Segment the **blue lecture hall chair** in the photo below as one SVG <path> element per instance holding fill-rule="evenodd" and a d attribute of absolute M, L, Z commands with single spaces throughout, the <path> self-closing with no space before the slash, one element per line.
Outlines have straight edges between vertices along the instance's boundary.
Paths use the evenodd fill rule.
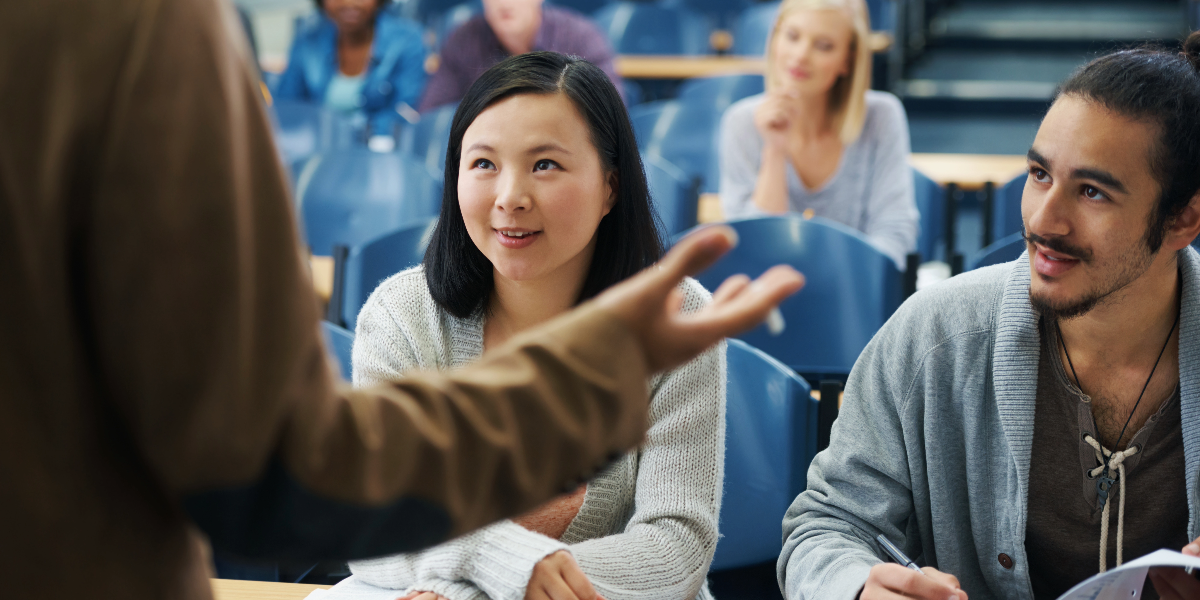
<path fill-rule="evenodd" d="M 591 15 L 608 4 L 610 0 L 547 0 L 547 4 L 563 7 L 585 15 Z"/>
<path fill-rule="evenodd" d="M 444 175 L 446 155 L 454 114 L 457 108 L 457 102 L 434 108 L 422 114 L 419 121 L 403 129 L 400 134 L 397 151 L 410 156 L 423 163 L 430 174 L 440 181 Z"/>
<path fill-rule="evenodd" d="M 702 55 L 710 53 L 709 36 L 713 28 L 707 18 L 681 7 L 672 7 L 656 4 L 621 1 L 611 3 L 594 13 L 593 18 L 601 32 L 605 34 L 616 53 L 632 55 Z"/>
<path fill-rule="evenodd" d="M 764 80 L 761 74 L 739 74 L 719 76 L 694 78 L 686 80 L 681 84 L 678 96 L 680 100 L 712 108 L 718 117 L 732 104 L 747 97 L 762 93 L 764 89 Z"/>
<path fill-rule="evenodd" d="M 314 156 L 303 167 L 297 180 L 296 195 L 307 241 L 315 255 L 330 255 L 335 244 L 354 246 L 414 221 L 436 216 L 440 209 L 442 186 L 421 164 L 404 155 L 393 153 L 377 153 L 362 148 Z"/>
<path fill-rule="evenodd" d="M 435 33 L 435 48 L 441 48 L 452 31 L 475 16 L 483 12 L 482 0 L 469 0 L 453 6 L 443 11 L 432 15 L 426 19 L 427 30 Z"/>
<path fill-rule="evenodd" d="M 664 242 L 669 243 L 671 236 L 696 226 L 699 200 L 698 181 L 690 177 L 676 166 L 658 156 L 644 156 L 642 159 L 653 204 L 663 224 L 667 238 Z"/>
<path fill-rule="evenodd" d="M 739 340 L 730 339 L 727 348 L 727 387 L 725 477 L 719 528 L 721 535 L 710 570 L 717 571 L 759 563 L 777 558 L 782 548 L 780 524 L 787 508 L 798 494 L 805 489 L 807 468 L 817 450 L 818 404 L 810 395 L 810 385 L 784 365 L 763 352 Z"/>
<path fill-rule="evenodd" d="M 1012 261 L 1018 258 L 1027 248 L 1021 231 L 1001 238 L 992 244 L 976 252 L 971 258 L 968 268 L 973 269 Z"/>
<path fill-rule="evenodd" d="M 369 296 L 379 283 L 392 275 L 421 263 L 437 220 L 433 218 L 417 222 L 353 247 L 336 246 L 334 253 L 334 278 L 326 320 L 350 329 L 355 329 L 357 315 Z"/>
<path fill-rule="evenodd" d="M 742 12 L 740 16 L 735 20 L 732 31 L 733 39 L 731 54 L 737 55 L 758 56 L 764 55 L 773 24 L 781 3 L 782 2 L 766 2 L 754 5 Z"/>
<path fill-rule="evenodd" d="M 679 6 L 708 17 L 717 25 L 724 28 L 729 27 L 736 18 L 748 7 L 752 4 L 750 0 L 664 0 L 664 4 L 670 6 Z"/>
<path fill-rule="evenodd" d="M 322 321 L 322 331 L 327 351 L 338 367 L 342 378 L 349 381 L 352 371 L 352 363 L 351 359 L 354 333 L 327 321 Z"/>
<path fill-rule="evenodd" d="M 807 283 L 801 291 L 782 303 L 781 307 L 787 330 L 781 336 L 771 336 L 763 325 L 738 337 L 766 352 L 803 375 L 843 377 L 848 373 L 864 347 L 900 304 L 903 293 L 902 274 L 893 261 L 870 245 L 863 234 L 841 224 L 821 218 L 805 219 L 799 215 L 787 215 L 734 220 L 729 222 L 739 235 L 740 245 L 696 278 L 711 291 L 730 276 L 741 272 L 755 278 L 774 264 L 790 264 L 805 275 Z"/>
<path fill-rule="evenodd" d="M 912 173 L 914 184 L 915 201 L 920 214 L 920 232 L 917 245 L 917 251 L 921 256 L 922 261 L 940 260 L 946 261 L 944 245 L 945 237 L 945 209 L 946 194 L 944 188 L 923 173 L 913 168 Z"/>
<path fill-rule="evenodd" d="M 1021 203 L 1027 176 L 1024 172 L 994 191 L 992 213 L 992 231 L 991 240 L 999 240 L 1014 233 L 1023 231 L 1023 221 L 1021 215 Z"/>
<path fill-rule="evenodd" d="M 348 149 L 356 145 L 356 132 L 354 126 L 344 117 L 317 104 L 290 100 L 275 101 L 270 110 L 276 143 L 286 165 L 293 165 L 319 153 Z"/>

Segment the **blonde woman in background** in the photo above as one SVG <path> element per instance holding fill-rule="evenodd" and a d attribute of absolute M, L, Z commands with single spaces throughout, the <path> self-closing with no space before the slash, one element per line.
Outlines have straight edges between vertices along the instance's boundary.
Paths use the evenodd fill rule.
<path fill-rule="evenodd" d="M 908 161 L 910 144 L 905 112 L 899 100 L 889 93 L 869 90 L 872 57 L 868 42 L 870 30 L 867 8 L 863 0 L 784 0 L 769 38 L 766 55 L 766 92 L 731 105 L 721 120 L 720 195 L 726 218 L 810 211 L 864 232 L 872 244 L 903 268 L 905 255 L 915 250 L 919 225 Z"/>

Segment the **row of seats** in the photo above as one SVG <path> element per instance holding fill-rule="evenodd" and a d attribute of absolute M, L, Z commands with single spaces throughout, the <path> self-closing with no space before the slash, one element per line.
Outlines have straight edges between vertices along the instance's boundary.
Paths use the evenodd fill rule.
<path fill-rule="evenodd" d="M 805 488 L 807 467 L 818 450 L 819 428 L 828 430 L 833 421 L 821 422 L 819 403 L 811 397 L 809 384 L 786 366 L 760 350 L 738 340 L 729 340 L 727 354 L 727 390 L 725 472 L 722 506 L 719 521 L 720 537 L 711 569 L 717 571 L 759 563 L 777 558 L 782 549 L 779 522 L 792 500 Z M 327 347 L 345 378 L 350 374 L 354 333 L 325 321 L 323 325 Z M 836 398 L 830 397 L 825 402 L 836 403 Z"/>
<path fill-rule="evenodd" d="M 665 55 L 701 55 L 723 52 L 739 55 L 762 56 L 780 2 L 753 2 L 749 0 L 660 0 L 656 2 L 593 0 L 558 0 L 551 3 L 591 16 L 619 54 Z M 483 11 L 481 0 L 474 0 L 458 3 L 428 0 L 411 0 L 399 8 L 400 14 L 424 25 L 430 34 L 432 48 L 436 50 L 452 30 Z M 876 31 L 892 32 L 896 25 L 896 0 L 867 0 L 872 27 Z"/>

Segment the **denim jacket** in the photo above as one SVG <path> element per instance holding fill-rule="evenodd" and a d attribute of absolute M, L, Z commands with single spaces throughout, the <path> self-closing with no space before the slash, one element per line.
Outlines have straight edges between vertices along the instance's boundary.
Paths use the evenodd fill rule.
<path fill-rule="evenodd" d="M 1041 341 L 1037 315 L 1029 300 L 1030 273 L 1027 253 L 1017 261 L 969 272 L 910 297 L 872 340 L 854 366 L 828 448 L 815 458 L 808 473 L 808 488 L 794 501 L 783 521 L 784 547 L 778 565 L 779 582 L 789 600 L 852 600 L 863 586 L 871 567 L 882 560 L 873 536 L 884 533 L 917 563 L 956 575 L 972 600 L 1025 600 L 1033 597 L 1025 548 L 1028 486 Z M 1188 540 L 1200 534 L 1200 254 L 1187 247 L 1178 253 L 1182 292 L 1179 331 L 1179 368 L 1185 472 L 1178 474 L 1185 481 L 1189 507 Z M 1002 552 L 1012 558 L 1006 566 L 997 559 Z"/>
<path fill-rule="evenodd" d="M 426 56 L 420 26 L 384 10 L 378 13 L 375 22 L 375 35 L 359 105 L 367 118 L 368 135 L 391 134 L 400 117 L 395 108 L 402 102 L 415 107 L 425 85 L 426 75 L 424 65 Z M 309 101 L 323 103 L 328 86 L 338 68 L 336 26 L 324 13 L 318 12 L 298 25 L 286 69 L 273 92 L 276 98 Z"/>

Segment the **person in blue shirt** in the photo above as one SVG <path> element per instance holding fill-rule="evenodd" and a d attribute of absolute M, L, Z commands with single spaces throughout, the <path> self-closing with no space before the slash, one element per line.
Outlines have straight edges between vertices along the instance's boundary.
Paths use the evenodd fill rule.
<path fill-rule="evenodd" d="M 389 0 L 315 0 L 319 12 L 299 28 L 293 41 L 287 66 L 273 93 L 276 98 L 302 100 L 320 103 L 336 111 L 348 114 L 357 125 L 364 126 L 368 136 L 392 136 L 404 105 L 415 106 L 425 86 L 425 51 L 419 26 L 384 9 Z"/>

